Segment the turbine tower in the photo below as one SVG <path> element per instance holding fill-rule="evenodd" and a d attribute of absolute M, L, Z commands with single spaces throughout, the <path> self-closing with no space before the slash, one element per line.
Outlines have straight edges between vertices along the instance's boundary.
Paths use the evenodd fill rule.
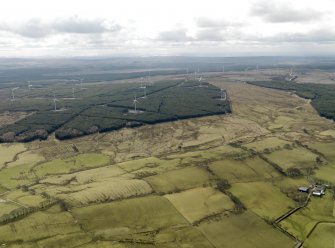
<path fill-rule="evenodd" d="M 202 87 L 202 76 L 200 76 L 198 80 L 199 80 L 199 87 Z"/>
<path fill-rule="evenodd" d="M 57 109 L 57 103 L 58 101 L 55 96 L 55 92 L 54 94 L 53 102 L 54 104 L 54 110 L 56 113 Z"/>
<path fill-rule="evenodd" d="M 143 84 L 143 77 L 141 77 L 141 84 L 140 88 L 146 88 L 146 86 L 147 85 Z"/>
<path fill-rule="evenodd" d="M 32 86 L 31 81 L 27 81 L 28 87 L 29 91 L 30 90 Z"/>
<path fill-rule="evenodd" d="M 134 109 L 134 113 L 137 113 L 137 103 L 139 103 L 139 102 L 136 97 L 136 93 L 135 96 L 135 97 L 133 101 Z"/>
<path fill-rule="evenodd" d="M 75 88 L 73 84 L 72 89 L 72 97 L 74 100 L 75 96 Z"/>
<path fill-rule="evenodd" d="M 16 87 L 11 89 L 12 97 L 12 101 L 15 101 L 15 90 L 16 90 L 20 87 Z"/>

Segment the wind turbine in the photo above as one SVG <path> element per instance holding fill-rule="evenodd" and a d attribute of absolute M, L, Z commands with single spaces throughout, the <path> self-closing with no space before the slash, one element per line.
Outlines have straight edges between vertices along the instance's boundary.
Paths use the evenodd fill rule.
<path fill-rule="evenodd" d="M 259 65 L 257 63 L 256 68 L 257 73 L 259 73 Z"/>
<path fill-rule="evenodd" d="M 75 99 L 75 88 L 73 84 L 72 87 L 72 98 Z"/>
<path fill-rule="evenodd" d="M 144 92 L 144 96 L 141 98 L 147 98 L 146 89 L 146 87 L 143 88 Z"/>
<path fill-rule="evenodd" d="M 226 72 L 225 71 L 225 66 L 223 64 L 222 69 L 222 73 Z"/>
<path fill-rule="evenodd" d="M 141 84 L 140 88 L 146 88 L 146 85 L 143 84 L 143 77 L 141 77 Z"/>
<path fill-rule="evenodd" d="M 57 109 L 57 103 L 58 101 L 55 96 L 55 92 L 54 94 L 53 102 L 54 104 L 54 110 L 56 113 Z"/>
<path fill-rule="evenodd" d="M 293 75 L 293 66 L 292 68 L 291 66 L 289 75 L 292 77 Z"/>
<path fill-rule="evenodd" d="M 151 79 L 151 69 L 149 69 L 148 74 L 148 85 L 152 86 L 153 84 L 152 80 Z"/>
<path fill-rule="evenodd" d="M 133 101 L 134 109 L 134 113 L 137 113 L 137 103 L 139 103 L 139 102 L 136 97 L 136 93 L 135 96 L 135 97 Z"/>
<path fill-rule="evenodd" d="M 20 87 L 16 87 L 11 89 L 12 97 L 12 101 L 15 101 L 15 93 L 14 95 L 15 90 L 16 90 Z"/>
<path fill-rule="evenodd" d="M 198 80 L 199 80 L 199 87 L 202 87 L 202 76 L 200 76 Z"/>
<path fill-rule="evenodd" d="M 31 81 L 27 81 L 28 87 L 29 91 L 30 90 L 32 86 Z"/>

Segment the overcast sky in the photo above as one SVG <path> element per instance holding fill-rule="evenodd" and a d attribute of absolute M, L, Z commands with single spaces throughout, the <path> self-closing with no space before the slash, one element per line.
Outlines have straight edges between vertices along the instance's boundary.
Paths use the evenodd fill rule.
<path fill-rule="evenodd" d="M 147 56 L 156 55 L 236 56 L 251 55 L 335 55 L 335 0 L 228 0 L 78 0 L 3 0 L 0 6 L 0 56 L 83 56 L 102 55 L 106 56 L 133 55 Z"/>

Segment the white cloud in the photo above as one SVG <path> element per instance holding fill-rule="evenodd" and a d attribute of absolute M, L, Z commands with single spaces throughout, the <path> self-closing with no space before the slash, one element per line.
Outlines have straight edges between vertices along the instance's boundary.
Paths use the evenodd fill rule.
<path fill-rule="evenodd" d="M 307 43 L 313 43 L 313 52 L 324 51 L 325 47 L 335 49 L 334 28 L 332 24 L 335 20 L 335 2 L 331 0 L 297 0 L 288 2 L 288 0 L 236 0 L 232 1 L 212 0 L 201 1 L 187 0 L 180 1 L 146 0 L 139 1 L 127 0 L 120 1 L 100 0 L 88 0 L 84 1 L 76 0 L 60 0 L 52 2 L 43 0 L 12 0 L 3 2 L 0 11 L 0 56 L 41 55 L 57 55 L 61 56 L 83 54 L 109 55 L 118 54 L 136 55 L 183 54 L 205 54 L 212 53 L 216 55 L 236 54 L 254 52 L 273 51 L 290 54 L 302 44 L 299 49 L 300 54 Z"/>

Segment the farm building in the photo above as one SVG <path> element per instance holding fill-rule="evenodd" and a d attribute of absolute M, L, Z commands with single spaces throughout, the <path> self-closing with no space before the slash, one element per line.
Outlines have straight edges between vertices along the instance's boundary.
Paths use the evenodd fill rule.
<path fill-rule="evenodd" d="M 303 187 L 299 187 L 298 189 L 301 193 L 302 192 L 308 193 L 309 191 L 309 187 L 307 187 L 301 186 Z"/>
<path fill-rule="evenodd" d="M 314 196 L 318 196 L 320 197 L 325 194 L 326 187 L 323 185 L 315 185 L 312 193 Z"/>

